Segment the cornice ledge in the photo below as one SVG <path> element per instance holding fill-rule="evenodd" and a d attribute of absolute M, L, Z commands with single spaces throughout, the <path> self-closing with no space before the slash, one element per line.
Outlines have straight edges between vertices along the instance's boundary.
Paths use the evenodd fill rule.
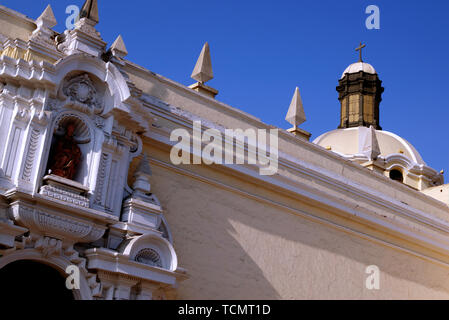
<path fill-rule="evenodd" d="M 434 257 L 421 250 L 412 249 L 415 245 L 444 256 L 449 256 L 449 229 L 446 225 L 442 227 L 431 223 L 424 224 L 412 218 L 406 223 L 393 219 L 388 219 L 376 210 L 361 207 L 358 201 L 349 202 L 338 198 L 332 194 L 317 190 L 296 182 L 295 187 L 284 182 L 274 184 L 269 181 L 265 181 L 265 187 L 280 194 L 296 199 L 308 199 L 308 203 L 313 206 L 324 209 L 329 216 L 325 217 L 309 212 L 275 201 L 260 196 L 249 191 L 240 189 L 206 177 L 185 169 L 156 159 L 151 159 L 153 164 L 177 171 L 181 174 L 186 175 L 198 180 L 256 200 L 277 207 L 315 222 L 345 230 L 363 237 L 368 237 L 426 257 L 434 259 Z M 389 235 L 411 244 L 411 247 L 400 242 L 386 240 L 375 234 L 367 233 L 366 229 L 334 220 L 332 216 L 348 219 L 372 230 Z M 227 165 L 232 170 L 239 171 L 235 175 L 241 178 L 242 174 L 252 176 L 249 172 L 259 174 L 250 168 L 247 172 L 242 168 L 249 169 L 245 166 Z M 391 217 L 397 212 L 391 212 L 394 207 L 389 207 Z M 440 259 L 436 259 L 441 262 L 449 263 Z"/>
<path fill-rule="evenodd" d="M 15 18 L 18 18 L 27 23 L 37 28 L 37 26 L 34 20 L 23 14 L 11 9 L 6 7 L 2 5 L 0 5 L 0 12 Z"/>
<path fill-rule="evenodd" d="M 284 168 L 294 172 L 300 176 L 304 176 L 308 179 L 312 178 L 321 182 L 329 189 L 333 190 L 338 193 L 344 192 L 348 193 L 354 200 L 354 207 L 358 204 L 357 199 L 362 199 L 378 207 L 380 206 L 388 210 L 397 215 L 430 227 L 449 233 L 449 222 L 431 215 L 393 198 L 368 187 L 359 184 L 341 176 L 321 168 L 309 165 L 302 161 L 296 162 L 292 162 L 286 159 L 280 159 L 279 164 L 280 168 Z M 279 190 L 279 192 L 289 191 L 303 196 L 304 184 L 301 188 L 297 188 L 290 186 L 299 183 L 289 179 L 287 184 L 284 176 L 275 175 L 277 176 L 260 176 L 258 167 L 254 165 L 220 165 L 221 170 L 230 170 L 236 172 L 239 177 L 243 176 L 249 177 L 259 185 L 271 185 L 270 190 Z M 311 199 L 327 203 L 332 194 L 319 194 L 318 190 L 313 189 L 312 193 L 305 196 Z M 438 201 L 426 196 L 424 200 L 438 206 L 449 214 L 449 207 Z M 156 140 L 165 145 L 170 145 L 161 135 L 151 134 L 151 138 Z M 407 192 L 423 195 L 417 191 L 407 188 Z"/>
<path fill-rule="evenodd" d="M 37 62 L 34 60 L 28 61 L 21 59 L 14 59 L 10 57 L 4 55 L 0 57 L 0 77 L 5 77 L 10 78 L 21 81 L 32 82 L 37 83 L 42 82 L 40 83 L 48 85 L 57 86 L 53 79 L 55 72 L 55 66 L 47 61 L 43 61 Z"/>
<path fill-rule="evenodd" d="M 188 94 L 195 97 L 200 98 L 217 107 L 219 107 L 231 113 L 237 114 L 245 120 L 255 123 L 263 124 L 260 119 L 254 116 L 239 109 L 226 104 L 215 99 L 204 95 L 191 89 L 189 87 L 167 78 L 163 76 L 153 72 L 128 60 L 125 60 L 126 67 L 136 70 L 154 78 L 161 82 L 183 91 Z"/>
<path fill-rule="evenodd" d="M 391 203 L 396 204 L 397 210 L 407 210 L 412 207 L 405 205 L 400 201 L 358 183 L 350 181 L 349 179 L 316 165 L 308 163 L 283 152 L 279 151 L 279 167 L 289 169 L 318 180 L 331 186 L 336 190 L 349 192 L 353 194 L 360 194 L 361 189 L 364 197 L 368 199 L 372 198 L 373 202 L 387 206 L 385 203 Z M 399 183 L 395 183 L 395 187 L 406 193 L 411 194 L 412 197 L 417 198 L 447 212 L 449 218 L 449 206 L 444 203 Z M 170 112 L 174 117 L 174 121 L 191 129 L 192 124 L 187 121 L 181 123 L 182 119 L 195 120 L 200 120 L 200 118 L 183 109 L 181 113 L 175 111 L 180 109 L 159 101 L 159 106 L 165 113 Z M 345 166 L 357 170 L 371 178 L 378 180 L 381 183 L 392 183 L 391 179 L 370 170 L 341 156 L 335 154 L 335 158 Z M 168 140 L 168 136 L 164 137 L 162 134 L 169 134 L 158 129 L 159 134 L 155 135 L 149 131 L 146 135 L 150 139 L 153 137 L 160 142 L 170 146 L 174 143 Z M 207 120 L 202 123 L 205 129 L 212 128 L 216 129 L 222 132 L 225 128 Z M 330 152 L 319 146 L 315 145 L 316 149 L 321 155 L 328 156 Z M 265 176 L 256 175 L 255 178 L 262 181 L 267 180 Z M 411 213 L 410 216 L 421 216 L 415 213 Z M 424 214 L 429 220 L 433 218 L 429 215 Z M 257 166 L 253 166 L 255 171 L 260 169 Z M 310 145 L 312 144 L 304 141 L 304 145 Z M 159 99 L 153 97 L 156 101 Z M 248 148 L 245 148 L 246 153 Z M 441 219 L 435 218 L 441 221 Z"/>
<path fill-rule="evenodd" d="M 95 223 L 106 224 L 115 223 L 119 221 L 118 217 L 94 209 L 77 206 L 64 201 L 37 194 L 31 194 L 24 190 L 15 188 L 7 191 L 3 196 L 12 204 L 16 202 L 22 202 L 31 203 L 35 207 L 39 209 L 61 210 L 84 219 L 87 219 Z"/>
<path fill-rule="evenodd" d="M 182 269 L 178 268 L 179 270 L 172 271 L 144 264 L 129 260 L 129 256 L 127 256 L 109 249 L 99 248 L 86 250 L 85 255 L 88 261 L 88 269 L 94 269 L 117 274 L 133 275 L 132 277 L 136 279 L 144 279 L 148 281 L 155 282 L 155 281 L 169 285 L 175 286 L 178 281 L 182 281 L 187 279 L 190 277 Z"/>

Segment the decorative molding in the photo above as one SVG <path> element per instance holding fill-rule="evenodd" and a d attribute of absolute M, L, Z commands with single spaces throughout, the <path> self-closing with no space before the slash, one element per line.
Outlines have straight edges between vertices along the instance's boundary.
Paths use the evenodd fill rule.
<path fill-rule="evenodd" d="M 11 205 L 11 211 L 15 221 L 31 230 L 51 234 L 56 238 L 61 240 L 79 242 L 91 242 L 101 238 L 105 231 L 106 227 L 97 225 L 92 222 L 79 220 L 60 212 L 56 213 L 52 213 L 38 209 L 16 202 Z"/>
<path fill-rule="evenodd" d="M 59 200 L 78 206 L 89 208 L 89 201 L 86 197 L 79 195 L 75 194 L 71 192 L 55 186 L 47 185 L 43 185 L 40 190 L 39 193 L 46 196 Z"/>
<path fill-rule="evenodd" d="M 104 187 L 106 175 L 106 169 L 109 161 L 108 161 L 110 156 L 106 153 L 102 153 L 101 156 L 98 170 L 96 187 L 95 189 L 95 193 L 94 204 L 101 206 L 105 205 L 104 204 L 103 200 L 104 196 Z"/>
<path fill-rule="evenodd" d="M 35 245 L 35 249 L 42 251 L 42 253 L 45 258 L 51 255 L 61 255 L 62 251 L 62 241 L 58 239 L 47 237 L 41 237 L 36 241 Z"/>
<path fill-rule="evenodd" d="M 54 175 L 48 175 L 43 178 L 44 185 L 41 188 L 39 193 L 46 196 L 72 204 L 83 207 L 89 208 L 89 199 L 85 196 L 90 189 L 81 184 L 77 182 L 70 180 Z"/>
<path fill-rule="evenodd" d="M 27 154 L 23 170 L 22 179 L 29 182 L 31 181 L 31 176 L 34 165 L 34 162 L 39 141 L 40 137 L 40 130 L 35 128 L 34 127 L 31 131 Z"/>

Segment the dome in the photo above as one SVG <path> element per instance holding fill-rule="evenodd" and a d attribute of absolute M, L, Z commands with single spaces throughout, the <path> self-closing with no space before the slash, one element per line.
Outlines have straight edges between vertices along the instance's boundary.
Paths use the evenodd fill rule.
<path fill-rule="evenodd" d="M 361 130 L 369 130 L 365 127 L 356 127 L 352 128 L 335 130 L 325 133 L 314 140 L 314 143 L 326 148 L 331 148 L 331 150 L 343 156 L 350 157 L 360 154 L 359 137 L 363 134 Z M 376 136 L 380 151 L 382 157 L 386 158 L 392 155 L 400 155 L 404 156 L 417 165 L 426 165 L 421 156 L 418 152 L 409 142 L 395 134 L 387 131 L 375 130 Z"/>
<path fill-rule="evenodd" d="M 431 187 L 442 185 L 444 182 L 443 174 L 426 165 L 421 156 L 418 152 L 409 142 L 395 134 L 387 131 L 377 130 L 373 127 L 369 128 L 362 126 L 343 129 L 339 129 L 328 132 L 315 139 L 313 143 L 318 145 L 338 154 L 348 160 L 352 161 L 386 176 L 393 180 L 399 181 L 417 190 L 421 191 Z"/>
<path fill-rule="evenodd" d="M 368 63 L 362 62 L 357 62 L 348 66 L 343 73 L 341 77 L 342 78 L 348 73 L 357 73 L 361 71 L 371 74 L 376 74 L 376 71 L 373 66 Z"/>

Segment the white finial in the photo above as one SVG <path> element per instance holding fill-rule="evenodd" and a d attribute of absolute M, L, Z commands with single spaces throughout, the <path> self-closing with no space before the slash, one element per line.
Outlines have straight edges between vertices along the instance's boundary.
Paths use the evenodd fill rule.
<path fill-rule="evenodd" d="M 376 129 L 372 126 L 369 128 L 363 127 L 359 127 L 359 140 L 360 138 L 359 147 L 359 153 L 360 153 L 366 156 L 371 160 L 375 160 L 381 154 L 379 145 L 376 134 Z"/>
<path fill-rule="evenodd" d="M 143 194 L 149 193 L 151 190 L 151 185 L 149 179 L 152 173 L 151 170 L 149 163 L 148 157 L 146 153 L 145 152 L 135 171 L 134 176 L 136 179 L 133 185 L 133 189 L 137 192 L 139 192 Z"/>
<path fill-rule="evenodd" d="M 209 43 L 208 45 L 207 41 L 203 47 L 197 62 L 191 76 L 194 80 L 196 80 L 201 83 L 204 83 L 214 78 L 212 67 L 210 52 Z"/>
<path fill-rule="evenodd" d="M 300 92 L 298 87 L 296 87 L 295 92 L 288 111 L 285 120 L 292 124 L 295 128 L 306 121 L 306 118 L 301 97 Z"/>
<path fill-rule="evenodd" d="M 136 174 L 144 174 L 150 176 L 152 175 L 151 167 L 150 166 L 147 153 L 144 153 L 142 158 L 138 165 L 136 170 Z"/>
<path fill-rule="evenodd" d="M 38 28 L 45 27 L 50 29 L 56 26 L 57 22 L 52 9 L 50 5 L 48 5 L 41 15 L 36 19 L 36 23 L 38 27 Z"/>
<path fill-rule="evenodd" d="M 122 58 L 125 57 L 128 53 L 125 44 L 121 35 L 119 35 L 111 46 L 111 48 L 110 49 L 113 54 L 114 55 L 120 57 L 118 58 Z"/>

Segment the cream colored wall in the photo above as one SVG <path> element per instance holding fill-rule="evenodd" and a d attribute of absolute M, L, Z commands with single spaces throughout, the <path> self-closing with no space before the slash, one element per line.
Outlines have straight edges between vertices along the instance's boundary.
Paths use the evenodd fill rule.
<path fill-rule="evenodd" d="M 23 15 L 17 13 L 10 9 L 0 6 L 0 27 L 1 25 L 0 33 L 12 39 L 20 39 L 24 41 L 27 41 L 31 33 L 36 27 L 36 25 L 28 19 L 23 17 Z"/>
<path fill-rule="evenodd" d="M 252 186 L 247 182 L 223 176 L 213 167 L 187 166 L 175 168 L 165 163 L 167 155 L 159 150 L 147 148 L 147 152 L 152 155 L 152 191 L 159 197 L 174 238 L 174 244 L 181 266 L 187 269 L 191 278 L 180 283 L 178 299 L 360 299 L 449 299 L 449 268 L 439 263 L 428 260 L 372 240 L 366 239 L 331 226 L 311 221 L 281 208 L 242 194 L 236 190 L 242 190 L 315 214 L 308 204 L 281 198 L 259 186 Z M 365 289 L 365 268 L 373 263 L 381 269 L 381 288 L 378 292 Z M 218 183 L 209 183 L 208 178 Z"/>
<path fill-rule="evenodd" d="M 436 199 L 443 202 L 448 203 L 449 201 L 449 184 L 445 184 L 445 185 L 438 186 L 430 188 L 427 189 L 422 191 L 423 193 Z"/>

